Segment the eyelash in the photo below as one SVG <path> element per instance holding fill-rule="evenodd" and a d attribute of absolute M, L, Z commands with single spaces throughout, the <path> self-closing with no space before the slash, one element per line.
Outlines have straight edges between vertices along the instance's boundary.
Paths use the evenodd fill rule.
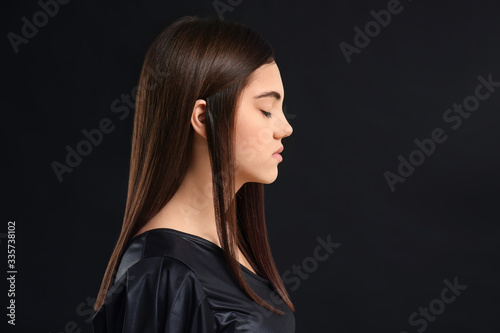
<path fill-rule="evenodd" d="M 271 118 L 272 114 L 269 112 L 268 112 L 261 110 L 267 118 Z"/>

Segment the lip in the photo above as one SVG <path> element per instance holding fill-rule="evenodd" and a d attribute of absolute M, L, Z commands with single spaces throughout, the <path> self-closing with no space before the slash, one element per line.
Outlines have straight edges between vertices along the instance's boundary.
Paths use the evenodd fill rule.
<path fill-rule="evenodd" d="M 277 159 L 281 162 L 283 159 L 283 157 L 279 154 L 283 151 L 284 147 L 282 145 L 274 154 L 273 152 L 272 156 Z"/>
<path fill-rule="evenodd" d="M 280 154 L 284 149 L 284 147 L 282 146 L 272 154 Z"/>

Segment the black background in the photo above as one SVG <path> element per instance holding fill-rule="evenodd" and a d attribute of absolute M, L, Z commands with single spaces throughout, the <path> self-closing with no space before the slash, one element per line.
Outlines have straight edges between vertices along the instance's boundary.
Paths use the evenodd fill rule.
<path fill-rule="evenodd" d="M 339 47 L 340 42 L 353 43 L 356 25 L 362 29 L 373 18 L 369 11 L 386 9 L 389 1 L 243 1 L 222 14 L 224 19 L 242 22 L 256 29 L 274 46 L 284 85 L 286 112 L 295 132 L 283 141 L 285 147 L 277 181 L 265 187 L 266 216 L 274 258 L 282 274 L 314 253 L 318 237 L 342 244 L 293 290 L 286 284 L 296 308 L 297 332 L 416 332 L 423 325 L 411 326 L 408 317 L 441 296 L 445 278 L 468 287 L 427 326 L 425 332 L 500 332 L 499 311 L 499 225 L 498 200 L 500 156 L 500 87 L 454 131 L 443 119 L 443 113 L 455 103 L 462 103 L 467 96 L 473 95 L 480 75 L 500 82 L 500 5 L 494 1 L 456 1 L 402 0 L 402 9 L 348 64 Z M 59 7 L 59 12 L 15 53 L 6 35 L 10 32 L 21 34 L 23 15 L 30 20 L 41 7 L 34 1 L 3 3 L 1 24 L 2 84 L 3 179 L 0 236 L 5 237 L 8 221 L 16 220 L 16 330 L 23 332 L 64 332 L 66 326 L 76 325 L 76 331 L 90 332 L 88 298 L 95 298 L 106 266 L 121 227 L 127 188 L 133 108 L 123 121 L 111 109 L 112 102 L 136 86 L 145 52 L 156 35 L 174 20 L 185 15 L 218 16 L 212 1 L 72 1 Z M 96 128 L 103 118 L 110 118 L 115 129 L 59 183 L 50 163 L 64 162 L 67 144 L 74 148 L 84 137 L 81 130 Z M 416 147 L 413 140 L 429 138 L 434 128 L 442 128 L 448 138 L 392 192 L 384 177 L 384 171 L 397 172 L 399 154 L 406 158 Z M 1 237 L 2 266 L 1 319 L 7 328 L 6 239 Z"/>

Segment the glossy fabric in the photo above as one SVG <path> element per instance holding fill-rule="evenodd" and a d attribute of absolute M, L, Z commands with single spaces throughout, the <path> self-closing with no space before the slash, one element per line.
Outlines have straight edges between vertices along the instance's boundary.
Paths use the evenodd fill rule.
<path fill-rule="evenodd" d="M 295 332 L 295 318 L 293 313 L 273 290 L 269 281 L 255 274 L 241 264 L 244 278 L 255 293 L 272 305 L 283 311 L 284 315 L 275 314 L 258 305 L 238 287 L 224 259 L 222 249 L 213 243 L 200 237 L 168 228 L 150 230 L 135 237 L 129 241 L 117 271 L 115 282 L 109 290 L 106 302 L 92 317 L 92 325 L 94 333 L 185 332 L 193 333 L 238 332 L 287 333 Z"/>

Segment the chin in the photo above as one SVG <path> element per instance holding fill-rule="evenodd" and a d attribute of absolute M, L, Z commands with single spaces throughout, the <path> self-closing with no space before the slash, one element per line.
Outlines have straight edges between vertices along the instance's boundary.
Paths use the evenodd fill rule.
<path fill-rule="evenodd" d="M 263 176 L 260 177 L 258 182 L 264 184 L 270 184 L 274 182 L 277 178 L 278 174 L 277 171 L 272 174 L 266 175 L 265 177 Z"/>
<path fill-rule="evenodd" d="M 244 183 L 243 184 L 248 182 L 266 184 L 270 184 L 277 180 L 278 174 L 278 169 L 275 165 L 274 168 L 270 168 L 269 172 L 264 173 L 264 168 L 259 168 L 255 167 L 252 171 L 254 172 L 249 172 L 248 168 L 247 167 L 247 172 L 244 173 L 246 174 Z M 255 170 L 259 171 L 257 172 L 253 171 Z"/>

